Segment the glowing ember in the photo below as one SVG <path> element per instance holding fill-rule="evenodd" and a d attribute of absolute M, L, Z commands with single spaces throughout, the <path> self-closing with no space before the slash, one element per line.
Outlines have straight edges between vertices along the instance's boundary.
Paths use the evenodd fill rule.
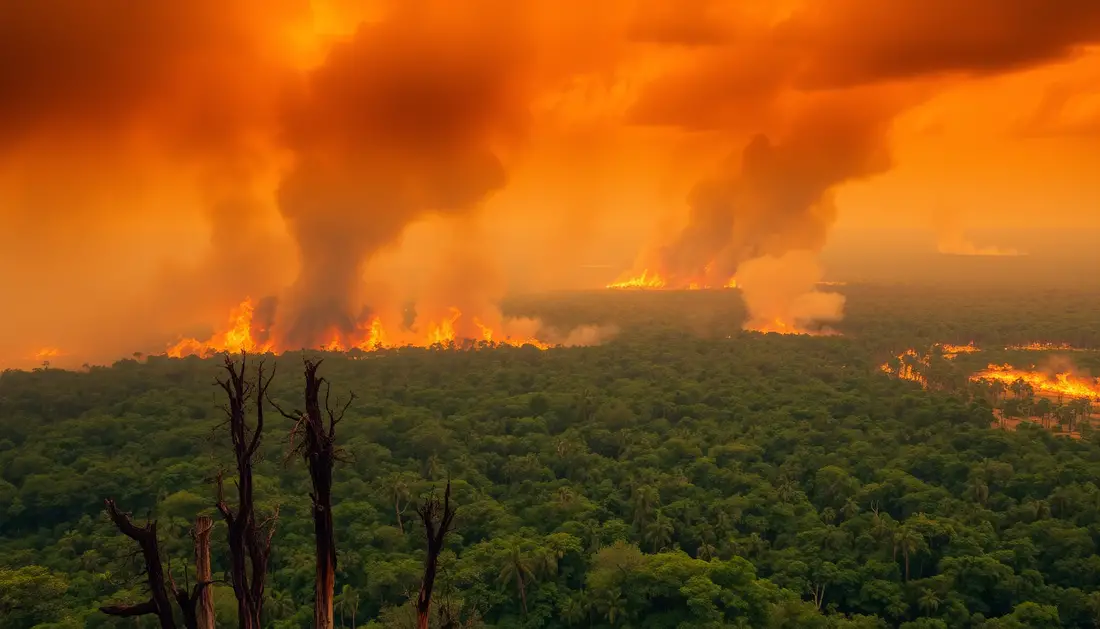
<path fill-rule="evenodd" d="M 738 284 L 736 278 L 732 278 L 725 284 L 724 288 L 731 289 L 738 288 Z"/>
<path fill-rule="evenodd" d="M 972 381 L 997 381 L 1010 385 L 1020 380 L 1031 386 L 1034 391 L 1041 393 L 1079 398 L 1100 399 L 1100 379 L 1080 376 L 1067 373 L 1059 373 L 1051 374 L 1033 371 L 1026 371 L 1017 369 L 1010 365 L 990 365 L 985 370 L 971 376 Z"/>

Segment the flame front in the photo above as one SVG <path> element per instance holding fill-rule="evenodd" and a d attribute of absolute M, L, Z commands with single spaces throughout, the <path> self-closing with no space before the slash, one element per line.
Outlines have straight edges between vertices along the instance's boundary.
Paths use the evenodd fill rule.
<path fill-rule="evenodd" d="M 659 275 L 650 273 L 648 269 L 642 271 L 640 275 L 621 280 L 607 285 L 607 288 L 613 289 L 636 288 L 647 288 L 654 289 L 666 287 L 666 282 Z"/>
<path fill-rule="evenodd" d="M 343 352 L 353 348 L 365 351 L 376 351 L 394 347 L 475 346 L 479 344 L 519 346 L 530 345 L 540 349 L 549 349 L 551 344 L 533 337 L 512 338 L 502 330 L 495 330 L 476 317 L 472 320 L 480 331 L 480 338 L 472 339 L 460 338 L 456 330 L 464 314 L 457 308 L 451 307 L 446 316 L 423 325 L 414 330 L 395 325 L 389 330 L 380 317 L 372 316 L 359 324 L 354 332 L 349 334 L 334 329 L 325 334 L 326 340 L 318 346 L 322 351 Z M 236 353 L 243 350 L 252 353 L 278 352 L 300 348 L 284 347 L 275 342 L 259 343 L 255 341 L 253 325 L 254 306 L 249 298 L 233 309 L 226 330 L 204 341 L 188 337 L 180 340 L 166 350 L 166 356 L 177 358 L 194 355 L 207 357 L 222 352 Z"/>
<path fill-rule="evenodd" d="M 961 345 L 943 344 L 939 345 L 945 358 L 953 359 L 960 354 L 967 354 L 980 352 L 982 350 L 976 346 L 973 341 L 966 345 Z"/>
<path fill-rule="evenodd" d="M 252 323 L 254 308 L 251 298 L 247 298 L 233 310 L 230 317 L 228 329 L 206 341 L 189 338 L 182 339 L 166 351 L 168 356 L 178 358 L 191 355 L 206 356 L 222 352 L 236 353 L 242 351 L 253 353 L 265 353 L 272 350 L 272 343 L 255 343 L 252 334 Z"/>
<path fill-rule="evenodd" d="M 1067 343 L 1034 342 L 1026 344 L 1007 346 L 1005 349 L 1009 351 L 1086 351 L 1079 348 L 1076 348 Z"/>
<path fill-rule="evenodd" d="M 638 274 L 630 275 L 605 286 L 609 289 L 646 289 L 655 290 L 659 289 L 680 290 L 709 290 L 718 286 L 705 279 L 693 279 L 685 281 L 671 282 L 658 273 L 645 269 Z M 731 289 L 738 288 L 737 279 L 732 277 L 720 285 L 721 288 Z"/>
<path fill-rule="evenodd" d="M 1031 386 L 1034 391 L 1040 393 L 1078 398 L 1100 399 L 1100 378 L 1090 378 L 1067 373 L 1059 373 L 1051 374 L 1017 369 L 1010 365 L 1001 365 L 989 364 L 987 369 L 971 376 L 971 381 L 998 381 L 1010 386 L 1017 381 L 1021 381 Z"/>

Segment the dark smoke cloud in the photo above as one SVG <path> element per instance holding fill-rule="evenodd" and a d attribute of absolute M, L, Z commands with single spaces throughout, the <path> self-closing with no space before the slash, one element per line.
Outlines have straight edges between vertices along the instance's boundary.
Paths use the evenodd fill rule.
<path fill-rule="evenodd" d="M 325 64 L 311 74 L 304 93 L 287 111 L 285 140 L 296 156 L 294 168 L 283 181 L 279 195 L 280 209 L 299 248 L 301 266 L 294 292 L 300 314 L 289 331 L 288 341 L 305 344 L 331 326 L 346 332 L 354 325 L 355 298 L 364 264 L 383 247 L 396 241 L 407 226 L 431 212 L 466 212 L 508 180 L 497 146 L 515 143 L 525 126 L 524 49 L 508 11 L 497 12 L 496 19 L 470 20 L 458 26 L 409 10 L 400 10 L 380 23 L 361 26 L 352 39 L 333 48 Z"/>

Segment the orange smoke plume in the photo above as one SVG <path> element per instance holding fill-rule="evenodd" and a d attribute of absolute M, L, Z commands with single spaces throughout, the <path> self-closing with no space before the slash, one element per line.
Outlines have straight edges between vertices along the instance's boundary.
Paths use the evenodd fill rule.
<path fill-rule="evenodd" d="M 832 194 L 845 183 L 881 174 L 892 165 L 888 133 L 896 117 L 961 78 L 1009 73 L 1063 60 L 1100 40 L 1100 4 L 1090 0 L 1013 0 L 779 1 L 761 3 L 645 1 L 376 0 L 360 3 L 326 0 L 52 1 L 6 3 L 0 32 L 0 286 L 20 297 L 0 322 L 0 356 L 30 356 L 42 345 L 63 347 L 66 360 L 105 359 L 164 344 L 197 323 L 217 321 L 246 295 L 276 296 L 256 303 L 248 339 L 226 330 L 179 352 L 248 345 L 258 350 L 367 344 L 426 343 L 437 325 L 440 337 L 485 338 L 477 323 L 491 328 L 494 342 L 509 336 L 498 306 L 505 289 L 499 252 L 526 247 L 469 227 L 525 173 L 529 193 L 495 210 L 528 235 L 565 214 L 538 267 L 571 267 L 568 245 L 582 239 L 602 248 L 622 234 L 624 225 L 600 222 L 616 208 L 649 202 L 632 223 L 647 223 L 661 204 L 635 192 L 642 183 L 682 198 L 675 224 L 639 256 L 635 276 L 669 289 L 724 287 L 752 261 L 820 250 L 837 216 Z M 378 268 L 417 225 L 450 220 L 490 273 L 463 273 L 462 285 L 383 274 Z M 800 295 L 781 298 L 791 310 L 776 313 L 771 298 L 747 296 L 762 328 L 776 323 L 807 330 L 840 312 L 838 300 L 798 281 Z M 458 267 L 430 246 L 417 253 L 426 274 Z M 418 320 L 411 327 L 400 315 L 406 301 L 415 302 Z M 628 257 L 638 243 L 615 242 Z"/>

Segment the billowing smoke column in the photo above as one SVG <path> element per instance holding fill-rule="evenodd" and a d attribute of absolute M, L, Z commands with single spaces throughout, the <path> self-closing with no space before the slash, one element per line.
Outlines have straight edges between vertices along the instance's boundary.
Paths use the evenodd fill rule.
<path fill-rule="evenodd" d="M 806 113 L 778 145 L 764 135 L 755 135 L 744 149 L 739 160 L 733 160 L 718 175 L 700 182 L 690 195 L 688 223 L 676 238 L 660 251 L 660 267 L 672 285 L 686 285 L 692 281 L 721 287 L 745 261 L 767 255 L 780 256 L 794 249 L 818 249 L 824 245 L 827 232 L 837 214 L 827 194 L 831 187 L 848 180 L 884 171 L 890 166 L 883 141 L 886 121 L 882 115 L 867 108 L 845 109 L 843 101 L 822 105 Z"/>
<path fill-rule="evenodd" d="M 498 148 L 515 142 L 524 126 L 526 104 L 521 86 L 523 51 L 515 31 L 494 20 L 445 20 L 411 8 L 399 9 L 379 23 L 362 25 L 349 41 L 335 44 L 324 64 L 310 74 L 306 87 L 287 110 L 285 141 L 295 154 L 293 167 L 280 186 L 278 204 L 300 253 L 300 275 L 291 290 L 285 342 L 291 346 L 315 346 L 327 332 L 349 333 L 355 328 L 362 268 L 380 249 L 397 241 L 406 227 L 430 212 L 465 213 L 508 181 Z"/>
<path fill-rule="evenodd" d="M 382 288 L 362 282 L 364 272 L 416 222 L 441 213 L 464 230 L 479 206 L 507 184 L 520 159 L 542 149 L 526 179 L 547 183 L 541 211 L 593 210 L 630 203 L 630 192 L 603 185 L 602 168 L 579 168 L 570 155 L 640 156 L 607 166 L 617 181 L 699 180 L 688 202 L 686 227 L 665 240 L 644 261 L 671 278 L 667 284 L 722 284 L 752 260 L 819 248 L 835 215 L 829 193 L 841 183 L 880 172 L 888 165 L 887 129 L 895 116 L 960 77 L 1003 74 L 1067 59 L 1100 39 L 1100 4 L 1094 0 L 805 0 L 750 3 L 712 0 L 533 0 L 522 2 L 499 0 L 232 0 L 95 0 L 8 1 L 0 12 L 0 293 L 19 296 L 0 315 L 0 357 L 35 355 L 31 342 L 100 361 L 155 347 L 199 321 L 214 323 L 250 295 L 255 336 L 280 347 L 311 346 L 362 325 L 373 315 L 403 316 L 404 278 L 389 278 Z M 501 317 L 492 307 L 504 290 L 491 242 L 476 243 L 463 232 L 468 250 L 450 262 L 431 250 L 430 286 L 417 286 L 417 317 L 430 323 L 460 307 L 463 334 Z M 683 141 L 711 156 L 733 151 L 733 157 L 707 178 L 700 166 L 661 158 Z M 546 246 L 547 265 L 570 266 L 568 236 Z M 639 126 L 661 126 L 672 133 L 651 135 Z"/>

